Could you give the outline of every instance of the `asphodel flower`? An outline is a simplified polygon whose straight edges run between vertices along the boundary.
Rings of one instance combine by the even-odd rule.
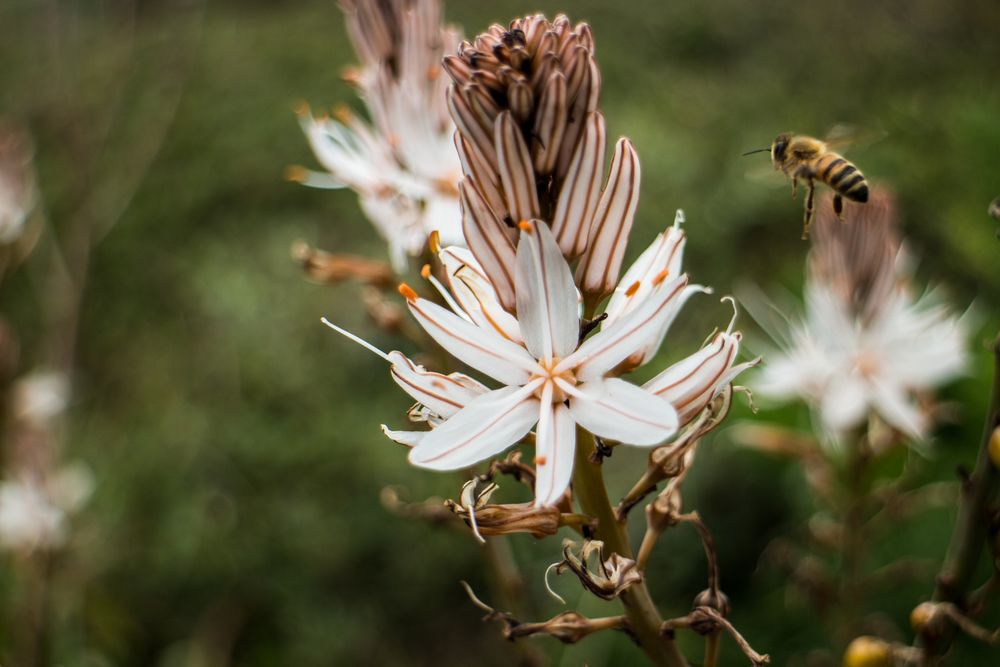
[[[327,173],[316,173],[297,167],[291,169],[288,177],[314,187],[349,188],[358,193],[365,214],[388,243],[394,268],[403,270],[407,256],[417,255],[424,249],[428,235],[436,230],[447,244],[463,244],[457,186],[462,171],[451,140],[455,129],[448,115],[445,96],[447,81],[439,65],[443,56],[457,49],[459,35],[455,29],[443,26],[440,0],[414,0],[386,3],[375,0],[352,0],[342,2],[351,41],[362,63],[346,77],[357,86],[371,116],[371,125],[342,108],[332,118],[325,115],[315,116],[303,105],[300,111],[301,124],[315,154]]]
[[[862,424],[873,414],[912,438],[924,437],[930,425],[929,415],[916,398],[959,374],[966,365],[966,328],[962,319],[953,317],[933,293],[913,297],[889,195],[876,191],[869,203],[863,206],[848,204],[844,213],[848,224],[842,224],[821,206],[807,271],[804,317],[791,326],[785,351],[768,357],[769,362],[755,386],[764,395],[780,399],[801,398],[812,404],[827,429],[835,436]]]
[[[664,441],[677,431],[677,413],[669,402],[610,373],[673,319],[685,299],[700,288],[688,286],[687,276],[678,276],[663,285],[637,308],[581,343],[579,339],[579,297],[570,270],[551,231],[542,223],[524,222],[516,256],[517,338],[490,320],[483,326],[419,296],[405,284],[401,289],[415,318],[438,343],[458,359],[504,385],[474,397],[455,413],[450,403],[444,421],[430,432],[390,433],[395,439],[414,445],[409,460],[418,466],[441,470],[459,469],[491,457],[521,440],[536,424],[536,504],[555,504],[570,482],[576,439],[576,423],[602,438],[648,447]],[[492,295],[484,291],[479,298],[489,303]]]

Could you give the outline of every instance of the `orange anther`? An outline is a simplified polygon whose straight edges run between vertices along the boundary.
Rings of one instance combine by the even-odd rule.
[[[659,273],[653,280],[653,285],[658,285],[666,279],[669,274],[669,269],[665,269]]]
[[[405,298],[409,301],[415,301],[418,297],[417,293],[406,283],[401,283],[398,288],[399,293]]]
[[[534,226],[531,222],[524,220],[518,221],[518,226],[521,230],[530,234],[534,231]]]
[[[430,234],[428,238],[428,245],[431,252],[436,254],[440,252],[441,248],[440,241],[440,235],[438,230],[433,230]]]
[[[431,268],[430,264],[424,264],[421,269],[420,274],[424,279],[428,279],[431,274]]]
[[[537,456],[534,460],[535,464],[539,466],[544,466],[547,462],[547,458],[543,456]]]
[[[641,281],[637,281],[630,285],[625,292],[625,297],[630,297],[634,295],[639,289],[641,285]]]

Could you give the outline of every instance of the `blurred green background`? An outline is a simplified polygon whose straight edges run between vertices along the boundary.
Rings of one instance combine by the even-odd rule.
[[[397,517],[381,507],[378,492],[388,484],[403,485],[409,498],[457,495],[456,479],[407,467],[403,450],[381,437],[379,422],[402,426],[409,399],[391,385],[384,364],[318,325],[324,314],[387,349],[409,345],[373,330],[359,308],[357,286],[322,287],[304,281],[288,250],[300,238],[327,249],[385,256],[351,193],[311,190],[282,180],[286,164],[315,164],[292,110],[300,98],[319,108],[358,101],[338,73],[354,61],[336,4],[329,0],[138,2],[4,0],[0,6],[0,115],[22,119],[34,134],[44,207],[56,230],[86,202],[115,225],[92,255],[80,326],[66,454],[90,465],[98,485],[54,571],[50,664],[214,667],[224,665],[510,665],[517,655],[464,597],[459,578],[489,598],[478,546],[468,534]],[[630,135],[642,156],[643,192],[630,257],[685,208],[689,240],[686,265],[694,280],[726,293],[744,280],[798,292],[807,245],[799,240],[802,203],[747,176],[767,158],[739,156],[787,130],[819,135],[840,122],[887,135],[850,155],[873,181],[894,188],[922,282],[942,283],[956,310],[974,302],[979,318],[970,373],[943,393],[958,404],[957,421],[940,429],[923,469],[926,479],[952,479],[957,463],[972,464],[990,382],[984,341],[1000,326],[997,225],[984,212],[1000,189],[1000,4],[993,1],[689,2],[503,2],[450,2],[445,13],[469,34],[534,10],[592,23],[604,82],[602,105],[612,133]],[[736,626],[778,665],[807,665],[835,645],[829,627],[760,554],[777,535],[798,539],[814,506],[798,466],[734,447],[723,430],[704,446],[684,497],[714,531]],[[872,570],[907,554],[930,561],[915,579],[872,591],[869,611],[882,610],[908,642],[907,612],[930,593],[954,512],[942,509],[899,524],[873,547]],[[682,615],[704,585],[704,560],[694,531],[681,526],[658,544],[648,580],[664,615]],[[38,257],[2,286],[2,312],[20,330],[23,371],[41,356],[33,344],[43,324],[36,289],[47,265]],[[642,657],[623,636],[605,633],[568,648],[547,640],[533,642],[556,666],[637,664]],[[728,306],[706,296],[688,305],[662,352],[663,364],[690,351],[729,317]],[[543,569],[559,558],[558,540],[511,539],[529,583],[538,620],[563,608],[541,592]],[[9,611],[0,630],[0,656],[16,624],[17,568],[0,569],[0,601]],[[614,495],[623,492],[642,465],[642,452],[621,452],[609,462]],[[953,664],[994,664],[998,656],[965,640]],[[806,408],[791,407],[759,416],[807,429]],[[554,585],[575,606],[578,587],[565,576]],[[744,318],[751,353],[768,341]],[[723,664],[746,664],[733,645],[725,641]],[[683,632],[681,642],[697,662],[701,641]],[[602,603],[583,601],[580,609],[595,616],[611,613]],[[635,511],[630,528],[641,537],[642,513]],[[751,416],[742,404],[731,421]]]

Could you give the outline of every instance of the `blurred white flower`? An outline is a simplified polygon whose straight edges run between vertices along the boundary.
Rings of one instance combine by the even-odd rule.
[[[68,404],[70,387],[68,379],[64,374],[52,371],[36,370],[20,378],[14,385],[12,391],[12,413],[15,418],[39,425],[43,425],[56,417],[64,411]]]
[[[30,140],[23,132],[11,126],[0,124],[0,244],[10,244],[20,236],[30,213],[35,203],[35,190],[33,170],[31,165],[33,153]]]
[[[302,126],[317,158],[328,173],[311,172],[297,167],[288,176],[310,186],[333,188],[347,187],[358,193],[365,213],[388,244],[393,265],[398,270],[405,268],[407,257],[421,253],[431,232],[438,231],[444,244],[463,245],[457,184],[462,172],[453,141],[454,127],[446,106],[447,77],[442,74],[441,59],[458,48],[460,36],[454,29],[442,26],[442,10],[439,0],[414,0],[386,3],[370,0],[354,0],[342,3],[352,43],[362,63],[348,78],[357,86],[371,116],[371,125],[342,108],[333,117],[313,116],[304,106],[300,114]]]
[[[0,482],[0,547],[20,551],[56,548],[64,544],[67,536],[67,523],[69,515],[81,508],[93,491],[93,476],[87,468],[79,464],[70,464],[40,482],[27,474]]]
[[[850,204],[844,213],[848,224],[839,223],[828,211],[818,217],[806,280],[804,318],[790,326],[784,352],[766,356],[769,361],[754,386],[761,394],[779,399],[801,398],[813,405],[825,427],[835,436],[864,424],[872,412],[911,438],[924,438],[930,425],[929,415],[917,401],[917,396],[959,375],[965,367],[967,331],[962,320],[955,317],[930,293],[915,299],[911,294],[901,244],[896,236],[891,202],[885,193],[876,191],[867,205]]]

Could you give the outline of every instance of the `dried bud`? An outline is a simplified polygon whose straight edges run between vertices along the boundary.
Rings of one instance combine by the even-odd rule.
[[[497,484],[490,482],[481,490],[477,492],[478,479],[465,483],[459,503],[449,499],[444,503],[452,512],[460,517],[471,527],[478,537],[484,535],[491,536],[518,533],[529,533],[538,538],[556,534],[561,524],[561,514],[558,508],[553,506],[536,506],[532,503],[506,504],[489,504],[489,498],[499,488]]]
[[[628,625],[624,616],[589,619],[576,612],[570,611],[559,614],[547,621],[536,623],[522,623],[508,613],[498,611],[485,603],[476,596],[467,583],[461,582],[474,605],[487,612],[484,621],[499,621],[504,625],[503,634],[506,639],[513,640],[539,634],[547,634],[567,644],[574,643],[593,633],[609,629],[624,629]]]
[[[301,265],[310,279],[318,283],[334,284],[348,280],[356,280],[380,288],[388,288],[394,285],[396,278],[391,268],[383,262],[346,254],[333,254],[313,248],[301,241],[294,244],[291,251],[293,259]]]
[[[925,602],[916,606],[911,612],[910,621],[912,628],[925,640],[932,643],[940,639],[948,629],[949,625],[948,614],[943,603]]]
[[[726,616],[731,612],[731,606],[728,597],[721,590],[705,589],[696,596],[693,605],[695,607],[709,607],[718,611],[721,615]]]
[[[643,576],[636,566],[636,561],[614,553],[608,558],[604,560],[603,541],[585,541],[577,555],[573,550],[576,544],[567,539],[563,545],[563,561],[556,566],[556,572],[561,574],[566,568],[576,574],[585,588],[595,595],[606,600],[614,599],[630,586],[643,581]],[[597,554],[597,568],[592,568],[590,564],[591,556]]]
[[[660,495],[646,507],[647,523],[650,530],[660,533],[680,523],[680,517],[682,506],[682,500],[680,490],[676,488],[673,492]]]

